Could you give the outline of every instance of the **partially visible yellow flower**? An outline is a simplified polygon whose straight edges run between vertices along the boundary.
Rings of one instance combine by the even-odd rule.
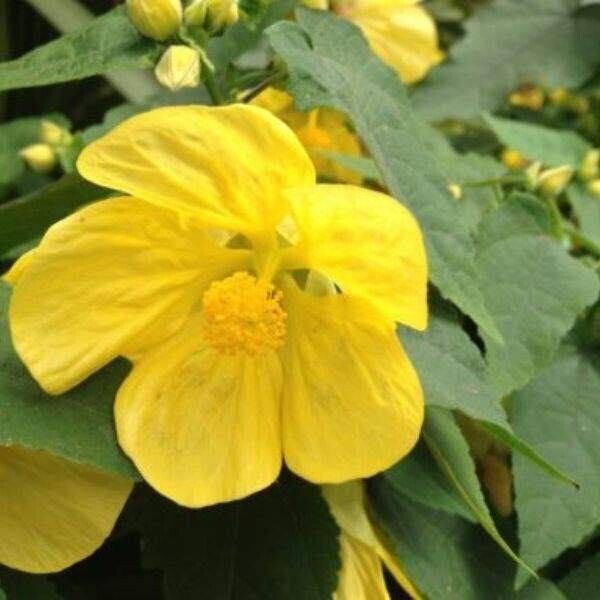
[[[155,68],[155,75],[160,84],[173,91],[185,88],[192,88],[198,86],[200,81],[201,62],[199,53],[197,50],[184,45],[171,45],[163,54]]]
[[[164,41],[176,34],[181,24],[183,11],[182,7],[181,0],[127,0],[126,4],[130,19],[141,34],[158,41]]]
[[[521,153],[514,149],[508,148],[502,149],[501,157],[501,161],[507,168],[515,170],[521,169],[525,167],[529,162]]]
[[[45,143],[35,143],[20,150],[19,155],[25,162],[29,168],[38,173],[48,173],[53,170],[57,163],[57,158],[54,149],[49,145]]]
[[[362,30],[374,53],[396,70],[405,83],[413,83],[423,79],[428,72],[443,59],[443,54],[439,48],[437,32],[435,23],[425,9],[418,5],[421,0],[333,0],[331,4],[334,12],[350,20]]]
[[[336,161],[326,156],[322,151],[328,151],[351,156],[362,156],[362,151],[358,137],[350,130],[346,117],[341,113],[332,109],[320,108],[307,112],[298,111],[294,105],[294,99],[287,93],[272,87],[266,89],[254,99],[252,103],[268,110],[282,120],[292,128],[308,152],[320,176],[331,180],[359,185],[362,181],[362,177],[357,173],[341,165]]]
[[[78,158],[78,171],[91,182],[128,194],[92,204],[52,226],[39,245],[8,277],[13,285],[9,316],[14,348],[43,388],[54,395],[70,389],[119,355],[131,358],[134,367],[116,395],[115,415],[119,442],[151,486],[182,505],[197,507],[244,497],[273,483],[284,461],[296,474],[316,483],[335,483],[368,476],[385,469],[408,453],[418,438],[423,418],[423,395],[417,375],[396,336],[396,322],[423,330],[427,320],[427,266],[421,230],[408,210],[387,195],[349,185],[317,185],[313,164],[291,129],[267,111],[254,106],[232,105],[221,107],[166,107],[133,117],[87,147]]]
[[[545,94],[542,88],[535,86],[527,85],[509,94],[508,100],[510,105],[522,108],[526,108],[533,111],[538,111],[543,107],[545,100]]]
[[[109,535],[132,488],[132,481],[56,457],[44,452],[26,449],[20,446],[0,447],[0,564],[19,570],[35,573],[59,572],[93,553]]]
[[[339,538],[342,567],[339,574],[338,587],[334,595],[334,600],[389,600],[389,596],[385,583],[383,569],[384,564],[407,594],[414,600],[420,600],[421,597],[408,577],[398,563],[381,543],[367,515],[364,504],[364,487],[360,480],[337,485],[326,485],[322,487],[323,494],[341,531]]]

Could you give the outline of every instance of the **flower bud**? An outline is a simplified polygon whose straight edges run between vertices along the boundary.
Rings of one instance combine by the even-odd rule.
[[[587,152],[584,157],[578,170],[578,177],[584,181],[587,181],[598,178],[600,174],[599,166],[600,156],[600,150],[596,149],[592,149]]]
[[[587,182],[586,187],[587,190],[589,194],[595,197],[600,199],[600,178],[598,178]]]
[[[216,33],[221,31],[225,28],[234,24],[239,20],[239,12],[237,0],[208,0],[207,20],[208,30],[212,33]]]
[[[526,86],[510,94],[508,100],[510,105],[536,111],[540,110],[544,104],[545,96],[544,92],[541,88],[534,86]]]
[[[526,158],[522,154],[516,150],[509,148],[507,148],[502,151],[501,156],[501,161],[507,168],[515,170],[524,168],[528,162]]]
[[[452,196],[455,200],[459,200],[461,199],[463,194],[461,186],[455,183],[452,183],[448,185],[448,190]]]
[[[184,11],[184,20],[185,24],[191,27],[199,27],[203,25],[206,19],[208,8],[208,0],[193,0],[192,3],[187,6]]]
[[[140,33],[147,37],[151,38],[158,41],[164,41],[173,36],[179,29],[182,19],[182,9],[181,0],[127,0],[127,6],[129,17]]]
[[[195,87],[199,84],[201,67],[200,55],[198,51],[187,46],[181,45],[172,45],[164,52],[155,69],[155,75],[158,81],[164,86],[174,91],[184,88]]]
[[[67,145],[72,140],[71,135],[67,129],[63,128],[51,121],[47,120],[42,120],[41,124],[40,141],[51,146]]]
[[[563,191],[570,181],[573,175],[574,171],[572,167],[566,165],[563,166],[543,171],[539,176],[537,182],[539,189],[544,196],[551,197],[556,197]]]
[[[549,94],[549,99],[550,103],[556,106],[560,107],[564,107],[568,103],[570,96],[569,91],[565,88],[560,87],[552,90]]]
[[[533,190],[537,188],[539,176],[541,169],[541,164],[538,160],[529,166],[525,171],[528,189]]]
[[[44,143],[37,143],[24,148],[18,153],[32,170],[39,173],[47,173],[53,170],[57,163],[56,155],[52,147]]]

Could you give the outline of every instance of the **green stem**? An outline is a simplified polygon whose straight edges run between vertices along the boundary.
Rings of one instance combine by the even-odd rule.
[[[213,73],[210,69],[206,69],[204,77],[204,83],[214,105],[219,105],[224,104],[224,100],[222,95],[216,83]]]
[[[556,239],[561,240],[563,236],[564,230],[563,219],[559,209],[556,197],[547,197],[547,201],[550,212],[551,220],[551,230],[553,235]]]
[[[563,230],[573,241],[586,250],[600,259],[600,245],[595,242],[584,235],[572,226],[563,223]]]
[[[459,184],[463,187],[476,187],[495,186],[499,185],[520,184],[526,183],[527,179],[522,176],[518,176],[508,176],[497,178],[493,178],[477,181],[470,182],[466,182]]]

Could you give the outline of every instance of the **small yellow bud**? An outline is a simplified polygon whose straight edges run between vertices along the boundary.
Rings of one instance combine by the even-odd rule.
[[[463,194],[461,186],[457,184],[453,183],[452,183],[448,185],[448,189],[450,193],[455,200],[459,200],[462,198],[462,194]]]
[[[529,166],[525,171],[528,187],[532,190],[537,188],[539,176],[541,169],[541,164],[538,160]]]
[[[525,108],[536,111],[540,110],[543,107],[545,99],[545,93],[541,88],[534,86],[526,86],[510,94],[508,100],[511,105],[516,107]]]
[[[600,178],[599,178],[589,181],[586,185],[587,191],[588,191],[590,195],[594,196],[596,198],[600,198]]]
[[[518,151],[510,148],[505,148],[501,154],[501,161],[507,168],[515,170],[522,169],[528,164],[528,160]]]
[[[584,181],[587,181],[598,178],[600,174],[599,164],[600,160],[600,150],[596,149],[593,149],[588,151],[584,157],[578,170],[578,177]]]
[[[309,8],[320,10],[329,10],[329,0],[302,0],[301,4]]]
[[[574,171],[572,167],[566,165],[563,166],[543,171],[539,176],[537,182],[539,189],[544,196],[553,197],[557,196],[563,191],[570,181],[573,175]]]
[[[164,52],[155,69],[155,75],[158,81],[164,86],[174,91],[184,88],[195,87],[199,84],[201,67],[200,55],[198,51],[187,46],[179,45],[172,45]]]
[[[188,26],[195,27],[199,27],[203,25],[206,19],[208,8],[208,0],[193,0],[192,3],[187,6],[184,11],[184,21]]]
[[[548,96],[550,103],[554,105],[559,107],[563,107],[567,104],[570,97],[569,91],[565,88],[560,87],[554,89],[550,92]]]
[[[208,30],[213,33],[217,33],[225,28],[234,24],[239,20],[239,12],[237,0],[208,0],[207,20],[208,26]]]
[[[56,165],[57,161],[55,153],[50,145],[43,143],[37,143],[24,148],[18,153],[32,170],[39,173],[47,173],[53,170]]]
[[[52,146],[58,146],[68,144],[71,140],[71,136],[68,130],[59,126],[53,122],[48,120],[42,120],[40,138],[43,143]]]
[[[181,0],[127,0],[127,6],[129,17],[140,33],[147,37],[151,38],[158,41],[164,41],[173,36],[179,29],[182,19],[182,9]]]

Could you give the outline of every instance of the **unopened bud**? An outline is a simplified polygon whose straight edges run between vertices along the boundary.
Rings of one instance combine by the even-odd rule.
[[[590,102],[586,97],[579,95],[572,97],[568,103],[568,107],[570,110],[578,115],[584,115],[589,112],[590,108]]]
[[[544,104],[545,96],[544,92],[541,88],[534,86],[526,86],[510,94],[508,100],[510,105],[536,111],[540,110]]]
[[[598,178],[600,174],[599,166],[600,158],[600,150],[596,149],[592,149],[586,153],[578,170],[578,177],[584,181],[587,181]]]
[[[63,128],[51,121],[42,119],[41,126],[40,138],[43,143],[52,146],[59,146],[68,144],[72,139],[70,134],[67,129]]]
[[[538,160],[529,166],[525,171],[527,181],[527,185],[530,190],[533,190],[537,188],[539,176],[541,169],[541,164]]]
[[[554,105],[559,107],[563,107],[567,104],[570,97],[569,91],[565,88],[560,87],[554,89],[550,92],[548,96],[550,103]]]
[[[566,187],[572,178],[574,171],[572,167],[566,165],[561,167],[545,170],[539,175],[537,183],[539,189],[544,196],[555,197],[559,195]]]
[[[200,55],[198,51],[187,46],[181,45],[171,45],[163,54],[155,69],[155,75],[158,81],[164,86],[174,91],[184,88],[196,87],[200,81],[200,74],[201,66]]]
[[[455,200],[459,200],[462,198],[462,194],[463,194],[461,186],[457,184],[453,183],[452,183],[448,185],[448,190],[452,196]]]
[[[208,0],[207,23],[209,32],[216,33],[234,24],[239,20],[239,12],[237,0]]]
[[[524,168],[528,164],[528,160],[518,151],[510,148],[507,148],[502,151],[501,156],[501,161],[507,168],[515,170]]]
[[[18,153],[32,170],[39,173],[47,173],[53,170],[57,163],[56,155],[52,147],[44,143],[37,143],[24,148]]]
[[[600,198],[600,178],[597,178],[587,182],[586,187],[588,193],[596,198]]]
[[[184,22],[191,27],[199,27],[203,25],[206,19],[207,15],[209,0],[193,0],[192,3],[187,6],[184,11]]]
[[[181,0],[127,0],[127,6],[129,17],[140,33],[147,37],[151,38],[158,41],[164,41],[173,36],[178,30],[181,24],[182,18],[182,9]]]

